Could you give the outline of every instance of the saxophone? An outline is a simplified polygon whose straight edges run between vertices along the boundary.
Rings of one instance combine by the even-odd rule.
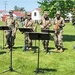
[[[60,23],[58,22],[54,25],[54,29],[56,33],[57,33],[60,28],[59,25],[60,27]]]

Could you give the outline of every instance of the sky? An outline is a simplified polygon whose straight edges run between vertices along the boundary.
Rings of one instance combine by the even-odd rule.
[[[39,4],[36,2],[41,0],[38,0],[0,0],[0,10],[5,10],[5,1],[6,1],[6,9],[7,11],[15,9],[14,8],[14,6],[23,7],[24,7],[26,11],[31,11],[35,9],[36,8],[38,8]]]

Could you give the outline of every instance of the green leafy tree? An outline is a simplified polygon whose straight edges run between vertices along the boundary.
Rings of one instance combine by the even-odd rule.
[[[75,4],[75,1],[73,0],[42,0],[38,2],[40,5],[39,7],[42,9],[42,14],[43,12],[43,11],[47,10],[49,14],[49,15],[51,18],[55,17],[56,13],[56,11],[60,10],[63,17],[65,17],[65,14],[69,13],[70,11],[71,13],[71,10]]]
[[[15,5],[14,10],[19,11],[25,11],[24,7],[20,7],[16,6]]]

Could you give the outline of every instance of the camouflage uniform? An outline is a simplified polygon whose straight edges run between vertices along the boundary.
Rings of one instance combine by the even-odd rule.
[[[41,20],[40,19],[40,23],[41,29],[49,29],[51,25],[51,21],[49,17],[48,16],[48,12],[46,11],[44,11],[44,14]],[[48,49],[49,40],[43,40],[43,43],[44,49]],[[45,16],[46,16],[46,17],[45,18]]]
[[[62,41],[63,37],[63,27],[65,26],[64,19],[60,16],[59,17],[55,17],[54,22],[54,26],[55,26],[56,26],[56,27],[55,27],[53,28],[55,29],[54,38],[55,48],[56,46],[57,50],[59,49],[63,49],[63,39]],[[56,14],[59,15],[60,15],[60,10],[59,12],[58,10]],[[56,29],[56,28],[57,27],[59,29]],[[56,25],[58,25],[58,27],[57,26]]]
[[[35,27],[34,26],[34,22],[31,18],[31,13],[28,12],[27,15],[27,19],[25,19],[24,24],[24,28],[32,28],[33,32]],[[25,45],[25,46],[29,47],[28,48],[32,46],[32,40],[30,40],[28,33],[24,33]],[[30,19],[28,19],[28,16],[30,16]]]
[[[10,13],[13,13],[13,11],[9,11],[9,16],[7,16],[6,21],[6,27],[7,25],[10,29],[11,30],[6,30],[6,38],[9,49],[11,46],[11,40],[10,35],[12,38],[12,46],[14,46],[14,42],[16,35],[16,33],[18,25],[18,20],[17,22],[16,17],[12,16],[14,15],[10,16]],[[12,30],[12,35],[11,33]]]

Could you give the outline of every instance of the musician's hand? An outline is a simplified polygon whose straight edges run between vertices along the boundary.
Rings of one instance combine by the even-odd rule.
[[[61,25],[62,24],[58,24],[59,28]]]
[[[42,30],[43,28],[45,27],[41,25]]]
[[[59,26],[58,25],[54,25],[54,30],[58,30],[59,28]]]
[[[59,26],[60,27],[62,27],[61,23]]]
[[[53,28],[55,31],[56,28],[54,24]]]
[[[32,28],[30,27],[25,27],[28,28]]]
[[[16,31],[14,31],[13,34],[16,34]]]
[[[35,31],[35,27],[31,28],[34,30],[32,31]]]

